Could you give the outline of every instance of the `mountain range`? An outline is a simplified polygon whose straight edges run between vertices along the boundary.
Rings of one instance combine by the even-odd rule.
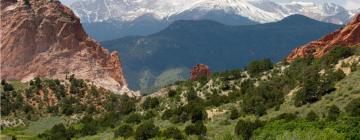
[[[69,5],[80,18],[87,32],[96,39],[101,41],[108,40],[131,35],[148,35],[159,31],[165,28],[173,22],[177,20],[211,20],[230,25],[248,25],[260,23],[265,23],[278,21],[290,15],[297,14],[304,15],[317,20],[337,24],[344,24],[354,15],[356,11],[351,11],[344,8],[342,6],[330,3],[318,4],[304,2],[278,3],[266,0],[249,1],[247,0],[170,0],[136,0],[132,1],[122,0],[81,0]]]
[[[244,67],[249,61],[257,59],[268,58],[274,61],[278,61],[285,57],[294,48],[304,44],[336,29],[342,27],[334,24],[320,22],[301,15],[292,15],[280,21],[266,24],[232,26],[208,20],[180,20],[173,23],[165,29],[157,33],[146,36],[138,36],[126,37],[114,40],[102,42],[101,43],[106,49],[119,51],[122,59],[125,76],[129,83],[129,87],[133,89],[145,89],[151,87],[159,87],[188,77],[190,68],[196,64],[200,63],[207,64],[212,71],[223,71],[229,69]]]

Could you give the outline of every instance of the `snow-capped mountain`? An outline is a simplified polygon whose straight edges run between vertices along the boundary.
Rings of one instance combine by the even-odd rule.
[[[260,9],[247,1],[243,0],[82,0],[72,4],[71,6],[75,11],[78,15],[78,16],[82,18],[83,22],[101,22],[110,20],[121,21],[125,21],[129,22],[134,20],[145,15],[151,15],[154,19],[161,20],[166,20],[186,12],[193,11],[200,11],[202,15],[208,13],[212,11],[225,11],[225,12],[249,18],[251,20],[262,23],[279,20],[283,17],[275,13],[268,12]],[[199,15],[193,15],[194,18],[201,16]]]
[[[356,11],[349,11],[339,5],[326,3],[324,4],[317,4],[305,2],[277,3],[267,0],[80,0],[70,5],[70,6],[80,18],[89,34],[99,40],[106,40],[131,35],[144,35],[156,32],[164,28],[171,23],[176,20],[186,19],[195,20],[207,19],[217,21],[225,24],[236,25],[263,23],[278,21],[290,15],[299,14],[307,16],[321,21],[338,24],[345,24]],[[111,35],[108,34],[111,30]]]
[[[360,13],[360,7],[359,9],[351,10],[350,13],[351,16],[354,16],[358,13]]]
[[[317,4],[309,2],[301,2],[281,3],[277,3],[270,1],[264,0],[260,0],[262,1],[256,1],[250,2],[254,5],[262,10],[280,15],[284,17],[295,14],[299,14],[304,15],[317,20],[336,24],[345,24],[351,17],[350,11],[349,11],[342,7],[342,6],[331,3]]]

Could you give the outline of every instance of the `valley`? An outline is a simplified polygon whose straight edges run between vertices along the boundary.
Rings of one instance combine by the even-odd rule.
[[[181,0],[166,1],[160,0],[149,1],[139,0],[134,1],[118,0],[92,0],[86,5],[80,1],[79,6],[89,6],[94,10],[119,8],[122,18],[130,19],[137,15],[152,13],[160,20],[173,12],[186,17],[201,16],[195,20],[178,19],[165,28],[149,35],[124,37],[99,43],[87,34],[79,17],[69,8],[56,0],[0,0],[1,15],[0,30],[1,47],[0,64],[0,140],[165,140],[169,139],[182,140],[344,140],[360,140],[360,13],[344,12],[353,16],[343,25],[330,24],[338,18],[328,18],[345,11],[335,4],[325,4],[320,6],[324,17],[320,21],[296,14],[285,14],[295,6],[303,9],[319,7],[311,3],[295,2],[281,5],[270,2],[255,3],[243,0],[191,0],[189,5]],[[229,25],[213,20],[200,18],[205,9],[206,13],[212,13],[214,8],[229,9],[242,17],[232,21],[238,23],[250,19],[262,24],[248,22],[252,25]],[[108,15],[93,15],[87,10],[88,20],[107,20],[113,16],[117,17],[118,12]],[[145,9],[153,6],[161,6],[151,12]],[[163,10],[173,6],[177,6],[171,12]],[[106,25],[110,29],[116,32],[116,28]],[[214,13],[223,18],[224,13]],[[147,22],[138,22],[148,26]],[[137,92],[131,89],[142,89]],[[95,3],[97,8],[91,7]]]

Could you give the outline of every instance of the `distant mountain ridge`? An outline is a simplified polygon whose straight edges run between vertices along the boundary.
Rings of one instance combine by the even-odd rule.
[[[301,15],[293,15],[278,22],[255,25],[231,26],[208,20],[180,20],[173,23],[165,29],[157,33],[147,36],[136,36],[121,38],[116,40],[101,42],[103,46],[111,50],[118,50],[123,59],[123,67],[130,87],[134,89],[142,89],[154,86],[150,84],[155,82],[158,76],[169,70],[181,68],[182,75],[189,74],[189,70],[183,69],[182,68],[190,68],[198,63],[202,63],[208,65],[212,71],[221,71],[245,66],[249,61],[264,58],[270,58],[275,61],[281,60],[294,48],[316,39],[342,26],[320,22]],[[144,85],[150,85],[141,87],[141,82]]]
[[[251,1],[245,0],[160,0],[138,0],[134,1],[116,0],[94,0],[90,1],[77,1],[70,6],[81,19],[87,32],[93,37],[100,41],[114,39],[121,37],[132,35],[148,35],[160,31],[176,20],[212,20],[229,25],[248,25],[260,23],[265,23],[278,21],[290,15],[299,14],[307,16],[320,21],[338,24],[345,24],[356,11],[350,11],[338,5],[329,3],[321,4],[317,4],[305,2],[278,3],[266,0]]]

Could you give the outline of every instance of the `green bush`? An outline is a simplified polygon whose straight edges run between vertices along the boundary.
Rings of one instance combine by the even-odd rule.
[[[113,101],[114,106],[117,106],[116,109],[117,110],[121,113],[126,114],[128,114],[136,110],[136,101],[135,99],[130,97],[125,94],[119,97],[119,100],[117,100],[116,96],[115,99]]]
[[[147,110],[143,116],[143,119],[147,120],[145,119],[150,119],[156,116],[157,114],[158,113],[154,110],[148,110],[148,112]]]
[[[320,61],[322,65],[329,66],[331,64],[335,64],[341,59],[343,59],[353,55],[354,53],[353,49],[347,47],[341,46],[336,46],[332,48],[330,52],[320,59]]]
[[[166,109],[163,113],[161,117],[163,120],[166,120],[170,119],[173,115],[173,111],[170,109]]]
[[[14,89],[12,85],[8,83],[5,83],[5,85],[3,85],[3,90],[6,92],[13,91]]]
[[[291,121],[296,119],[297,117],[297,115],[293,113],[283,113],[279,115],[274,119],[276,120],[280,120]]]
[[[84,126],[79,130],[82,136],[93,135],[97,134],[96,133],[98,124],[96,120],[95,121],[91,115],[87,115],[83,117],[80,121],[80,123]]]
[[[168,91],[168,97],[171,97],[169,98],[174,97],[179,93],[175,90],[172,90],[172,89]]]
[[[357,99],[354,99],[349,103],[346,105],[345,110],[350,116],[356,117],[360,117],[360,98],[355,98]]]
[[[332,121],[334,121],[338,118],[340,114],[340,109],[335,105],[331,105],[333,106],[329,106],[331,107],[329,108],[327,116],[327,120]]]
[[[307,115],[306,119],[309,121],[315,121],[319,120],[319,116],[313,111],[310,111]]]
[[[265,105],[265,99],[262,97],[258,95],[250,95],[250,94],[245,96],[243,101],[241,105],[242,111],[245,113],[254,114],[258,116],[262,116],[262,115],[266,114],[266,109],[264,103]]]
[[[162,132],[162,136],[166,138],[166,139],[170,139],[181,140],[185,139],[185,138],[180,130],[176,127],[170,127],[166,129]]]
[[[239,113],[237,109],[236,108],[232,108],[230,114],[230,119],[233,120],[237,119],[239,117]]]
[[[133,133],[133,128],[129,125],[128,125],[124,124],[126,125],[121,125],[120,127],[116,129],[114,133],[114,137],[122,137],[127,138],[133,135],[134,131]]]
[[[202,121],[198,121],[194,124],[192,124],[185,127],[185,130],[184,130],[187,135],[197,135],[202,136],[202,137],[206,135],[207,131],[207,129],[205,125],[204,125]]]
[[[291,139],[309,139],[330,140],[328,139],[335,140],[343,140],[347,139],[352,140],[356,140],[360,138],[360,117],[341,117],[334,121],[309,121],[302,119],[298,119],[291,121],[285,121],[281,120],[275,121],[271,121],[267,123],[262,127],[254,132],[254,136],[253,139],[278,139],[282,140]]]
[[[192,110],[191,115],[191,121],[194,123],[198,121],[201,121],[206,119],[207,118],[207,114],[203,107],[196,107]]]
[[[145,99],[145,100],[143,104],[143,108],[146,109],[152,109],[157,107],[158,105],[159,107],[160,102],[158,98],[156,97],[148,97],[146,98]]]
[[[234,133],[239,136],[240,136],[245,140],[249,140],[251,138],[252,134],[254,131],[262,126],[261,122],[258,120],[254,121],[254,122],[247,120],[239,120],[236,125],[235,127],[235,131]]]
[[[24,0],[24,5],[29,6],[30,6],[30,4],[29,0]]]
[[[73,132],[67,130],[63,123],[59,124],[58,124],[54,126],[49,130],[48,130],[44,133],[39,135],[39,138],[49,140],[67,140],[72,139],[70,138],[74,136]]]
[[[284,95],[282,90],[280,90],[279,86],[274,82],[268,81],[270,82],[261,82],[259,86],[248,90],[243,99],[243,102],[241,102],[241,107],[243,112],[245,113],[254,114],[260,116],[266,114],[266,109],[272,108],[273,107],[278,106],[283,103],[284,99]]]
[[[254,75],[258,74],[267,70],[269,70],[273,68],[273,64],[270,59],[265,59],[261,60],[256,60],[251,62],[246,68],[246,70],[250,73],[248,74]]]
[[[317,69],[313,67],[309,67],[304,70],[302,75],[304,76],[302,79],[302,89],[299,90],[296,94],[294,98],[294,102],[296,107],[303,105],[307,103],[312,103],[318,101],[322,95],[320,94],[323,94],[319,92],[320,82],[320,76]]]
[[[304,69],[303,74],[302,72],[303,77],[301,81],[301,87],[302,87],[296,94],[294,98],[294,102],[297,107],[301,106],[308,103],[313,103],[321,99],[321,97],[325,95],[330,93],[335,90],[335,83],[345,77],[345,74],[341,71],[340,70],[336,71],[330,70],[326,70],[325,74],[321,76],[320,76],[318,68],[314,67],[308,67]]]
[[[142,116],[138,113],[133,113],[129,115],[125,121],[127,123],[133,123],[137,124],[141,122]]]
[[[159,135],[160,134],[159,127],[156,126],[151,122],[148,121],[143,123],[136,129],[135,135],[135,139],[138,140],[147,140],[151,138],[153,138]]]
[[[194,101],[198,99],[200,97],[197,96],[197,92],[191,87],[188,92],[186,92],[185,96],[188,102]]]

